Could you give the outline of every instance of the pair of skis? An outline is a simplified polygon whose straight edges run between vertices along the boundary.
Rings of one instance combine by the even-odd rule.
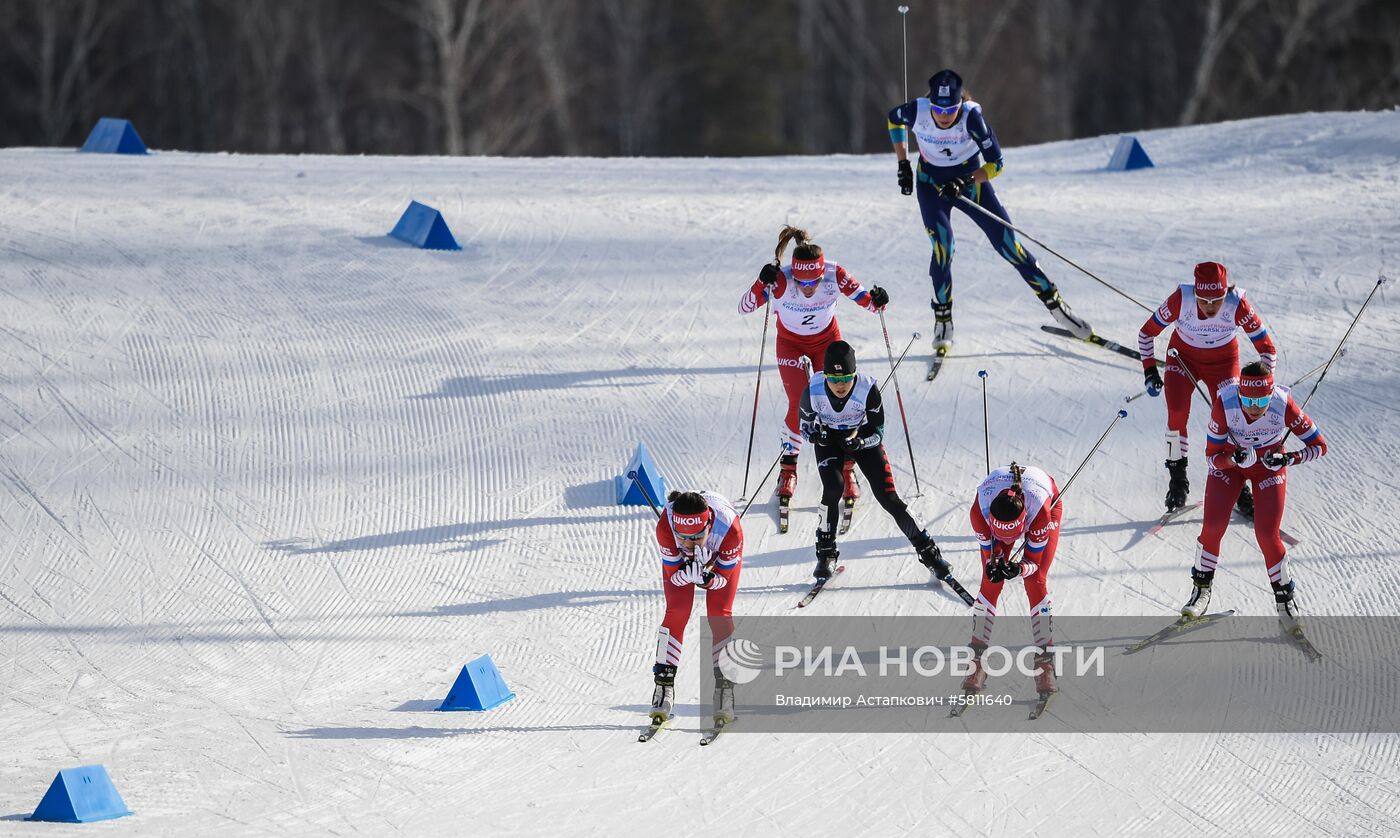
[[[702,747],[709,745],[733,724],[733,720],[727,720],[716,717],[714,726],[703,731],[699,743]],[[654,721],[638,735],[638,743],[650,742],[660,731],[669,728],[671,719],[667,718],[658,722]]]
[[[797,608],[806,608],[821,593],[830,582],[842,574],[845,570],[845,565],[839,565],[833,572],[832,576],[826,579],[818,579],[804,596],[797,603]],[[976,599],[963,587],[955,577],[950,574],[948,576],[940,580],[945,585],[968,606],[972,606]]]
[[[1123,654],[1131,655],[1164,641],[1205,627],[1234,615],[1236,610],[1209,613],[1195,618],[1184,616],[1125,649]],[[1322,653],[1313,645],[1300,626],[1296,626],[1291,630],[1284,630],[1284,635],[1307,656],[1310,662],[1320,661],[1323,657]]]
[[[1202,502],[1195,502],[1165,513],[1156,520],[1147,530],[1147,535],[1155,535],[1159,533],[1168,525],[1180,519],[1187,514],[1202,506]],[[1296,546],[1301,543],[1300,539],[1281,529],[1279,533],[1281,539],[1290,546]],[[1232,511],[1242,519],[1252,524],[1254,518],[1236,508]]]

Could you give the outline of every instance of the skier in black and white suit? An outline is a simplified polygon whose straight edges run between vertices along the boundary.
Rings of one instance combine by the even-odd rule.
[[[831,577],[838,554],[835,537],[843,488],[843,464],[852,459],[865,476],[876,500],[892,517],[918,553],[919,561],[941,580],[951,573],[932,538],[915,522],[895,488],[890,463],[883,444],[884,416],[881,394],[873,376],[856,372],[855,350],[844,339],[832,342],[825,351],[823,372],[813,374],[802,397],[798,415],[802,437],[813,444],[823,487],[823,502],[826,511],[825,522],[816,532],[817,565],[813,575],[819,580]]]

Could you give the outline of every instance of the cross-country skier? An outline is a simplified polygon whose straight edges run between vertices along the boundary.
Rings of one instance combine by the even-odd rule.
[[[739,514],[728,500],[713,492],[672,492],[655,529],[660,553],[666,610],[658,635],[654,673],[655,686],[651,708],[653,724],[659,724],[670,717],[674,694],[674,680],[681,657],[684,633],[689,620],[696,588],[705,589],[707,614],[713,639],[712,660],[732,632],[732,607],[739,581],[743,555],[743,536]],[[715,706],[717,720],[722,714],[733,720],[733,685],[715,666]]]
[[[779,235],[774,262],[763,265],[758,278],[740,300],[739,311],[745,314],[758,310],[771,298],[778,320],[776,350],[778,369],[789,404],[786,416],[777,493],[780,498],[790,498],[795,491],[798,455],[803,441],[798,422],[798,407],[808,383],[808,375],[803,369],[802,359],[807,357],[813,370],[821,372],[823,355],[830,344],[842,337],[835,315],[836,302],[844,295],[872,313],[880,311],[890,301],[887,292],[877,285],[866,291],[858,280],[837,263],[825,260],[823,251],[803,229],[785,226]],[[859,491],[849,466],[845,473],[844,497],[855,499]],[[791,264],[780,268],[779,264],[789,242],[796,240]]]
[[[932,538],[914,520],[896,492],[889,460],[883,445],[884,417],[881,393],[873,377],[856,371],[856,354],[849,343],[838,339],[825,348],[823,371],[813,374],[801,398],[800,421],[802,435],[813,443],[824,490],[825,524],[816,530],[816,565],[813,576],[819,580],[831,577],[838,554],[835,539],[842,489],[842,473],[853,463],[859,466],[882,508],[891,515],[916,552],[919,560],[938,580],[948,580],[951,571]]]
[[[1222,385],[1214,398],[1207,438],[1207,458],[1211,470],[1206,485],[1203,522],[1197,559],[1191,571],[1193,590],[1181,614],[1191,619],[1205,614],[1210,601],[1212,581],[1219,559],[1220,544],[1229,522],[1231,507],[1244,486],[1253,483],[1255,507],[1254,528],[1257,541],[1264,556],[1279,616],[1284,628],[1290,631],[1300,627],[1299,610],[1294,598],[1295,586],[1286,562],[1286,548],[1279,531],[1285,503],[1287,466],[1319,459],[1328,451],[1323,435],[1291,397],[1290,388],[1275,384],[1272,372],[1263,362],[1253,362],[1241,369],[1239,382]],[[1283,441],[1290,432],[1307,445],[1299,451],[1284,452]]]
[[[956,206],[978,225],[997,252],[1018,271],[1060,325],[1082,340],[1092,336],[1092,328],[1063,302],[1055,285],[1039,267],[1034,256],[1021,245],[1012,230],[957,200],[963,196],[1009,223],[1010,218],[989,182],[1003,170],[1003,155],[995,134],[985,120],[980,104],[972,100],[957,73],[945,68],[929,78],[929,94],[898,106],[889,112],[888,129],[898,162],[898,185],[905,196],[916,191],[923,223],[933,249],[929,269],[933,287],[932,307],[935,315],[934,350],[940,356],[950,351],[953,337],[951,260],[955,249],[949,211]],[[918,141],[919,165],[915,173],[908,159],[907,137],[911,129]]]
[[[1053,478],[1041,468],[1012,465],[995,469],[979,484],[970,511],[970,522],[980,544],[983,576],[973,615],[973,630],[970,644],[974,651],[973,668],[961,685],[966,692],[982,691],[987,677],[981,654],[990,643],[999,598],[1005,581],[1023,579],[1030,607],[1033,642],[1041,650],[1036,656],[1035,687],[1043,698],[1057,691],[1052,655],[1047,650],[1052,643],[1051,599],[1047,587],[1047,575],[1055,557],[1064,505],[1055,502],[1059,489]],[[1024,551],[1020,559],[1012,560],[1016,544],[1024,535]]]
[[[1167,410],[1167,458],[1165,464],[1170,476],[1165,505],[1168,513],[1185,506],[1189,490],[1187,471],[1188,438],[1187,430],[1194,389],[1181,364],[1205,387],[1212,398],[1222,384],[1237,377],[1241,366],[1235,332],[1242,329],[1252,342],[1262,363],[1271,371],[1275,364],[1276,348],[1262,320],[1246,298],[1244,290],[1229,286],[1226,267],[1219,263],[1207,261],[1195,265],[1194,282],[1181,284],[1144,323],[1139,334],[1139,350],[1143,365],[1146,392],[1153,398],[1164,390]],[[1176,324],[1168,348],[1177,350],[1181,363],[1168,358],[1165,383],[1156,366],[1154,339],[1171,324]],[[1247,516],[1254,513],[1253,498],[1247,488],[1239,495],[1238,508]]]

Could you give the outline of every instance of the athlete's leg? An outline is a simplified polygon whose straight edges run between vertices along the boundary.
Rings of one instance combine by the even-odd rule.
[[[1026,283],[1043,301],[1052,298],[1057,288],[1040,268],[1033,254],[1023,247],[1011,229],[959,201],[957,207],[976,223],[999,254],[1016,269]],[[1009,215],[999,201],[990,182],[974,187],[972,198],[978,205],[1010,224]]]

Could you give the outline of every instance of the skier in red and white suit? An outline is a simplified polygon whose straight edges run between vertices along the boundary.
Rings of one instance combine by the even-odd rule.
[[[714,492],[672,492],[656,526],[655,532],[662,565],[662,582],[666,603],[666,610],[658,635],[655,664],[653,670],[655,685],[652,707],[653,716],[670,717],[675,673],[680,662],[685,629],[691,614],[696,588],[706,590],[706,608],[714,643],[711,656],[715,657],[732,632],[732,606],[738,586],[743,555],[743,535],[739,514],[728,500]],[[716,667],[717,696],[719,688],[727,683]],[[732,691],[728,703],[732,708]]]
[[[981,652],[989,645],[998,602],[1005,581],[1023,578],[1030,607],[1033,641],[1042,650],[1036,657],[1036,687],[1041,694],[1056,692],[1052,657],[1046,649],[1052,644],[1051,603],[1047,585],[1048,572],[1055,557],[1064,505],[1055,502],[1059,489],[1053,478],[1041,468],[1012,465],[995,469],[979,485],[969,513],[971,525],[981,548],[983,576],[974,612],[971,645],[975,653],[973,671],[963,680],[963,690],[978,692],[985,686],[986,673],[982,666]],[[1012,562],[1015,543],[1024,535],[1024,557]]]
[[[1286,549],[1280,530],[1286,495],[1287,466],[1316,460],[1326,454],[1327,446],[1322,434],[1292,398],[1289,387],[1274,384],[1272,372],[1260,361],[1244,366],[1239,382],[1223,385],[1214,399],[1207,440],[1207,458],[1211,470],[1206,485],[1203,526],[1199,538],[1199,555],[1192,569],[1193,591],[1181,614],[1194,618],[1206,613],[1221,543],[1236,497],[1247,483],[1253,483],[1256,509],[1254,519],[1255,537],[1264,556],[1280,619],[1289,630],[1298,625],[1298,610],[1294,600],[1295,585],[1286,565]],[[1285,452],[1282,443],[1290,432],[1307,446],[1299,451]]]
[[[776,253],[778,262],[790,239],[797,242],[790,265],[782,268],[772,263],[764,265],[758,278],[740,300],[739,311],[746,314],[759,310],[771,299],[777,314],[777,360],[779,372],[788,401],[777,495],[790,498],[795,490],[797,461],[803,441],[799,427],[798,410],[811,376],[803,369],[802,358],[807,357],[813,372],[821,372],[825,350],[833,342],[842,338],[835,314],[836,302],[844,295],[872,313],[880,311],[889,301],[888,294],[877,285],[866,291],[858,280],[837,263],[825,260],[822,248],[811,241],[807,231],[788,226],[780,233]],[[857,497],[859,492],[849,462],[844,473],[845,486],[844,497]]]
[[[1243,330],[1254,345],[1262,362],[1272,371],[1275,363],[1276,348],[1261,318],[1246,299],[1244,290],[1228,286],[1227,269],[1218,262],[1202,262],[1195,266],[1194,282],[1181,284],[1140,328],[1139,345],[1147,394],[1155,396],[1164,389],[1167,409],[1167,458],[1165,464],[1171,475],[1165,503],[1168,512],[1185,506],[1189,490],[1187,471],[1188,438],[1187,429],[1194,389],[1181,364],[1206,387],[1208,396],[1213,397],[1221,384],[1238,376],[1240,364],[1236,330]],[[1165,381],[1158,375],[1154,339],[1172,323],[1176,326],[1168,347],[1177,351],[1181,363],[1168,358]],[[1240,499],[1240,510],[1247,515],[1254,514],[1250,496],[1245,492]]]

